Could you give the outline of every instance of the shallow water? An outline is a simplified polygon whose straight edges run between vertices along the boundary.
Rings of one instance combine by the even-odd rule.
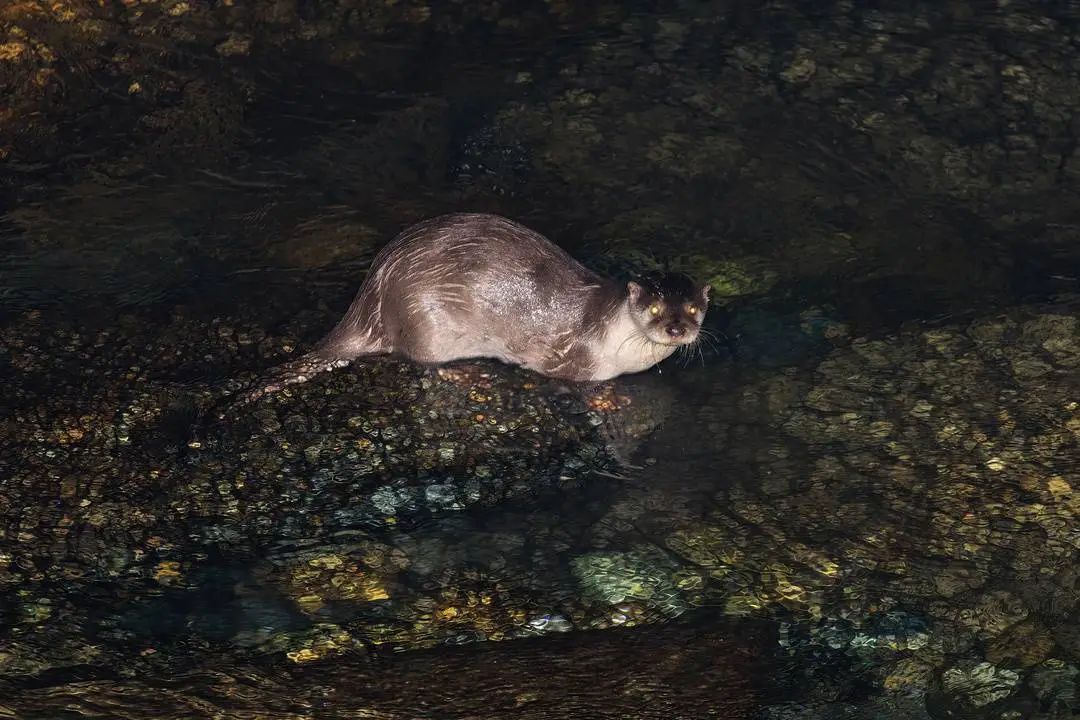
[[[22,122],[3,139],[0,410],[0,717],[1064,718],[1080,705],[1080,523],[1080,166],[1073,117],[1080,108],[1080,9],[1074,4],[998,3],[636,3],[578,8],[562,3],[248,5],[152,3],[111,11],[71,1],[75,20],[16,7],[0,19],[28,54],[0,68]],[[316,342],[347,306],[374,252],[406,224],[451,209],[503,212],[545,233],[589,264],[619,277],[665,265],[711,280],[716,294],[700,350],[614,384],[613,397],[567,397],[541,378],[493,364],[464,385],[389,359],[367,362],[320,377],[217,423],[205,415],[231,382],[245,381]],[[43,68],[42,44],[69,61],[23,86],[10,79]]]

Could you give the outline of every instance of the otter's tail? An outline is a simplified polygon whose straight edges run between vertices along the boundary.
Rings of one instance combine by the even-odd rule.
[[[311,351],[291,361],[286,362],[272,369],[241,392],[242,404],[253,402],[266,395],[280,391],[289,385],[302,383],[323,372],[346,366],[358,357],[385,354],[389,351],[389,346],[384,337],[378,313],[370,313],[364,326],[357,327],[350,316],[355,313],[351,309],[349,314]],[[365,298],[356,304],[364,305]]]
[[[197,410],[189,431],[189,446],[194,447],[193,443],[201,442],[208,422],[212,423],[236,417],[239,412],[263,396],[277,392],[291,385],[305,382],[317,374],[349,364],[353,358],[329,355],[322,345],[296,359],[276,366],[252,382],[244,383],[235,379],[215,384],[210,389],[212,394],[218,395],[218,400]]]
[[[278,392],[290,385],[302,383],[323,372],[348,365],[353,358],[328,355],[318,348],[297,358],[277,366],[258,378],[239,394],[238,401],[242,404],[251,403],[266,395]]]
[[[385,354],[391,350],[381,323],[381,308],[376,295],[365,282],[345,317],[309,352],[295,359],[276,366],[252,382],[236,390],[234,398],[228,403],[223,412],[215,413],[220,418],[265,396],[280,391],[290,385],[302,383],[321,373],[345,366],[361,356]]]
[[[219,396],[217,401],[212,403],[199,412],[196,427],[200,426],[205,418],[222,420],[230,416],[235,416],[237,412],[266,395],[278,392],[288,386],[305,382],[314,376],[337,367],[341,367],[351,362],[351,358],[336,358],[326,355],[318,348],[291,361],[278,365],[250,382],[244,382],[237,379],[231,379],[215,384],[211,389],[212,393]]]

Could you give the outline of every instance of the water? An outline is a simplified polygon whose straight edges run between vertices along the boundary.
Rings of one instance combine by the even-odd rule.
[[[1072,61],[1080,14],[1074,3],[664,3],[575,7],[557,2],[426,6],[418,2],[337,6],[154,4],[107,11],[72,1],[75,19],[31,20],[20,5],[5,17],[40,43],[1,68],[20,120],[3,126],[2,309],[0,495],[0,715],[14,717],[461,717],[1060,718],[1075,714],[1080,661],[1077,555],[1080,353],[1077,164],[1072,116],[1080,106],[1080,81]],[[451,209],[503,212],[545,233],[589,264],[619,277],[657,265],[685,269],[715,285],[702,352],[616,382],[609,395],[584,402],[531,375],[488,363],[489,377],[456,384],[402,363],[379,360],[335,371],[219,424],[201,417],[229,381],[247,379],[311,345],[341,316],[377,248],[404,225]],[[50,66],[40,42],[70,62]]]

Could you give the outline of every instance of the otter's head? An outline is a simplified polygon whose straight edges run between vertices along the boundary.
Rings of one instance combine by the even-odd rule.
[[[677,346],[690,344],[696,341],[706,312],[710,285],[698,285],[683,273],[667,273],[646,276],[628,283],[630,313],[636,325],[649,340],[659,344]]]

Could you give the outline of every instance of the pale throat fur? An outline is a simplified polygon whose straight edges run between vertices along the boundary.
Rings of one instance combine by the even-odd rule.
[[[619,375],[640,372],[657,364],[670,356],[678,349],[678,345],[654,342],[643,331],[635,320],[632,308],[635,299],[629,294],[626,299],[615,307],[610,323],[606,325],[599,344],[594,349],[594,367],[596,371],[593,380],[606,380]]]

